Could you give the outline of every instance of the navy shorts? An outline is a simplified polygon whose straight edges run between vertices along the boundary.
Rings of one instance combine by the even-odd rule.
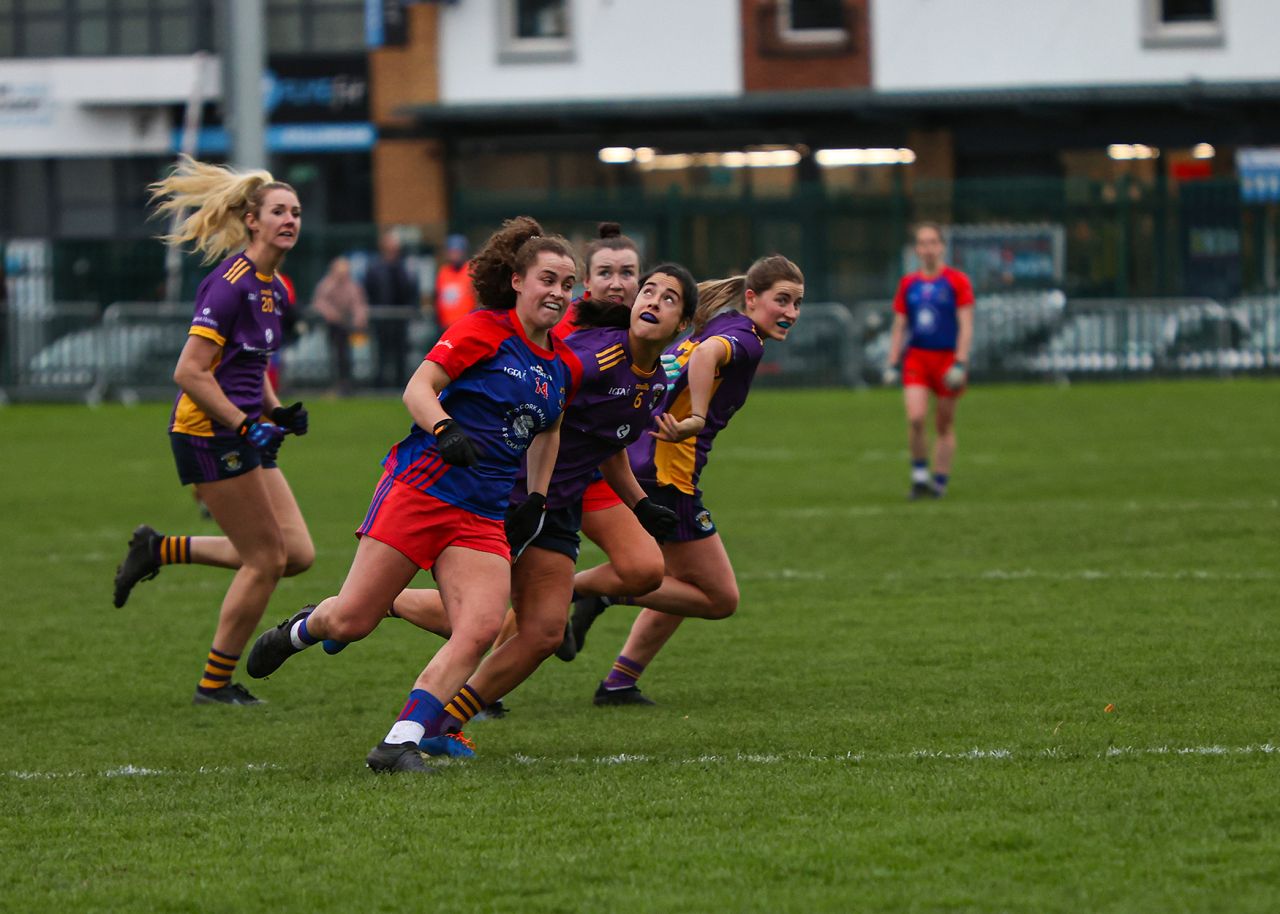
[[[580,549],[580,538],[579,534],[582,524],[582,503],[580,498],[571,506],[545,510],[542,529],[529,545],[568,556],[576,562]],[[512,505],[508,510],[508,516],[516,508]]]
[[[677,517],[677,528],[674,534],[664,539],[664,542],[686,542],[702,539],[714,535],[717,531],[710,512],[702,503],[700,495],[688,495],[674,486],[641,483],[651,501],[676,513]]]
[[[247,441],[237,438],[196,436],[183,433],[170,432],[171,444],[180,480],[183,485],[212,482],[236,477],[259,467],[269,469],[277,467],[276,461],[265,457]]]

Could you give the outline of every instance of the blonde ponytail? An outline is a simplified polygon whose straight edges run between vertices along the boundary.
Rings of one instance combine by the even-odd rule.
[[[746,276],[742,275],[722,279],[705,281],[697,285],[697,297],[698,305],[692,320],[694,333],[699,332],[715,314],[727,307],[740,311],[745,309]]]
[[[183,154],[169,176],[148,186],[157,214],[163,217],[193,211],[183,218],[172,233],[159,236],[167,245],[181,247],[190,243],[194,250],[203,254],[205,263],[214,262],[249,243],[252,237],[245,223],[245,214],[256,211],[267,191],[276,187],[294,191],[290,185],[276,181],[268,171],[258,170],[242,173],[224,167],[201,162]]]

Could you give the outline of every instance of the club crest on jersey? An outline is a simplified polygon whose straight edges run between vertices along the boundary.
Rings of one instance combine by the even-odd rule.
[[[704,509],[695,516],[694,520],[701,531],[708,532],[713,531],[715,527],[709,511]]]
[[[546,411],[536,404],[527,403],[514,407],[508,411],[503,424],[502,435],[505,445],[517,452],[523,452],[528,446],[532,437],[550,424]]]
[[[236,451],[230,451],[221,455],[220,461],[227,472],[238,472],[243,466],[240,454]]]

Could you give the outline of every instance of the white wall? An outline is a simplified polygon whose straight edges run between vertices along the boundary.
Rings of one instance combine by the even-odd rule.
[[[466,0],[441,7],[441,96],[445,104],[508,103],[524,100],[555,101],[665,97],[733,96],[742,92],[741,32],[738,0],[570,0],[574,56],[568,61],[525,63],[499,63],[499,5],[507,0]]]
[[[186,103],[198,71],[192,57],[151,57],[147,58],[70,58],[0,61],[0,158],[164,154],[172,150],[172,125],[166,105]],[[202,75],[204,98],[216,98],[220,90],[220,71],[216,60],[206,60]]]
[[[1144,47],[1143,38],[1144,0],[873,0],[871,19],[873,42],[873,84],[881,91],[948,88],[1065,85],[1095,85],[1272,80],[1280,78],[1280,56],[1275,46],[1280,30],[1280,0],[1219,0],[1225,41],[1217,48]]]

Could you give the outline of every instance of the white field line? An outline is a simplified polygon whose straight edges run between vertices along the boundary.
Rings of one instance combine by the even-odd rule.
[[[1208,569],[1180,569],[1168,571],[1146,570],[1107,571],[1095,569],[1080,569],[1064,571],[1051,571],[1028,568],[1010,569],[997,568],[968,574],[926,575],[931,579],[1005,581],[1038,580],[1071,581],[1107,581],[1111,580],[1228,582],[1271,581],[1280,579],[1280,573],[1266,570],[1226,572]],[[855,574],[832,574],[816,569],[773,568],[775,569],[745,570],[736,575],[740,581],[797,581],[864,580],[875,576]],[[891,571],[879,576],[880,580],[891,583],[902,581],[918,582],[920,575],[916,572]]]
[[[976,747],[961,751],[918,749],[903,753],[866,753],[851,751],[829,755],[810,753],[759,754],[755,753],[709,754],[679,759],[642,754],[624,754],[590,757],[579,756],[553,757],[515,754],[510,758],[520,765],[582,765],[617,766],[639,764],[665,764],[675,766],[704,765],[770,765],[791,762],[826,764],[855,764],[864,762],[929,761],[964,762],[974,761],[1107,759],[1121,757],[1162,757],[1185,756],[1218,757],[1280,755],[1280,745],[1268,743],[1239,746],[1157,746],[1153,747],[1113,746],[1099,753],[1081,753],[1056,747],[1037,750],[1018,750]],[[242,767],[204,766],[194,769],[169,769],[124,765],[100,771],[6,771],[0,776],[21,781],[132,777],[169,777],[202,774],[280,771],[285,769],[272,763],[257,763]],[[456,760],[448,759],[444,763],[457,764]]]
[[[1039,511],[1048,516],[1070,511],[1117,512],[1128,514],[1225,512],[1235,514],[1280,510],[1280,498],[1246,499],[1152,501],[1100,499],[1096,500],[1067,498],[1057,500],[961,501],[944,499],[940,505],[950,514],[988,515],[1015,512],[1022,514]],[[900,507],[871,504],[832,504],[764,510],[738,510],[731,506],[721,507],[720,513],[738,518],[762,518],[775,519],[781,517],[802,519],[862,517],[901,513],[910,509],[905,500]]]

